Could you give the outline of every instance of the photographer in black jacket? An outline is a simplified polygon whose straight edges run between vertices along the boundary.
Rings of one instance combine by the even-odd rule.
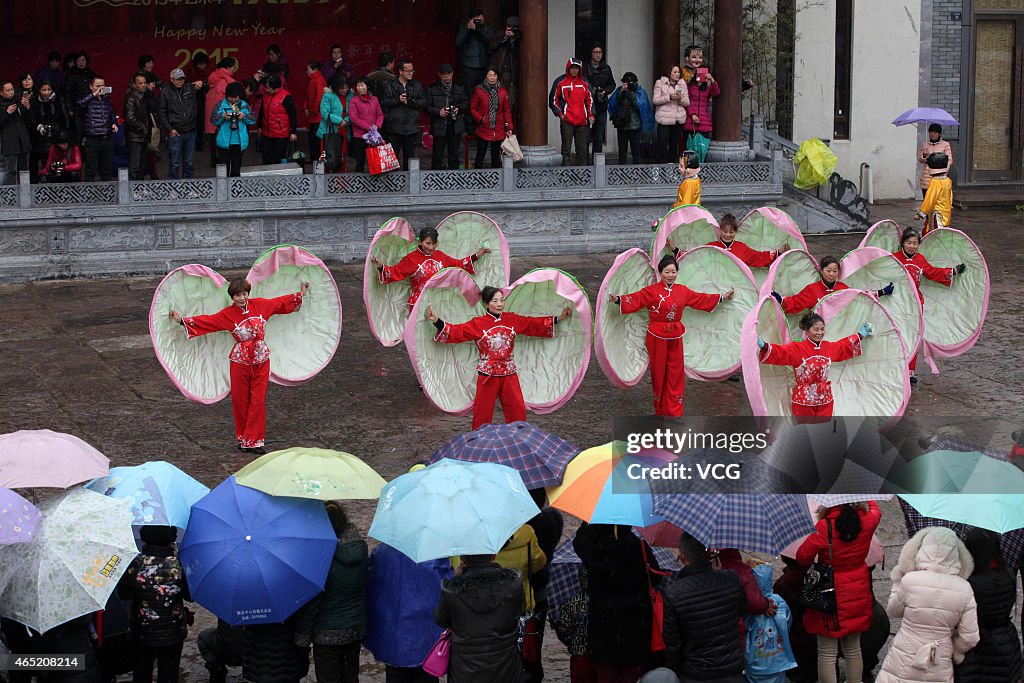
[[[433,138],[433,144],[431,170],[445,169],[456,170],[460,169],[459,156],[460,142],[465,133],[465,122],[469,112],[469,98],[460,84],[454,82],[452,65],[445,63],[439,67],[438,80],[428,88],[426,109],[430,119],[430,131]]]
[[[594,101],[594,122],[590,129],[591,154],[602,152],[605,138],[607,124],[608,98],[616,88],[616,82],[610,67],[604,59],[604,48],[602,44],[596,42],[592,47],[590,60],[584,63],[583,75],[590,85]]]

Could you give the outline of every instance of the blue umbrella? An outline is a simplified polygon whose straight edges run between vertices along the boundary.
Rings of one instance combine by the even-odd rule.
[[[22,497],[10,489],[0,487],[0,545],[23,543],[31,541],[42,518],[41,512],[34,506]]]
[[[955,126],[960,124],[954,117],[944,110],[940,108],[935,108],[925,107],[923,108],[914,108],[904,112],[891,122],[894,126],[901,126],[916,123],[936,123],[942,125],[950,125]]]
[[[136,466],[112,468],[107,476],[95,479],[86,484],[86,488],[110,497],[128,500],[134,525],[167,525],[185,529],[188,525],[191,506],[210,492],[208,488],[172,464],[162,461],[152,461]]]
[[[560,484],[567,465],[580,451],[578,447],[554,435],[548,433],[526,422],[519,421],[507,424],[486,424],[474,431],[460,435],[437,450],[427,462],[433,463],[445,458],[471,462],[489,462],[506,465],[518,471],[527,487],[531,489]]]
[[[252,488],[241,486],[230,477],[194,505],[179,553],[194,600],[231,625],[282,622],[323,589],[331,559],[338,542],[322,502],[309,499],[274,497]]]
[[[423,469],[400,476],[385,486],[382,490],[369,535],[399,550],[416,562],[467,554],[496,554],[519,527],[539,512],[518,472],[507,466],[490,463],[473,463],[446,459]]]

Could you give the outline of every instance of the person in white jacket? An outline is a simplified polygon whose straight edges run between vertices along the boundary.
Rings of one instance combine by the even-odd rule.
[[[672,65],[666,70],[664,75],[655,82],[652,103],[654,107],[655,121],[657,125],[657,158],[660,163],[667,163],[676,161],[679,155],[679,144],[683,124],[686,119],[686,108],[690,103],[687,84],[682,79],[682,72],[679,65]]]
[[[975,598],[967,579],[973,571],[973,561],[970,554],[952,530],[942,527],[927,527],[919,531],[904,545],[897,565],[892,572],[892,587],[887,609],[890,618],[902,618],[902,624],[896,634],[875,683],[952,683],[954,679],[954,664],[959,664],[980,639]]]

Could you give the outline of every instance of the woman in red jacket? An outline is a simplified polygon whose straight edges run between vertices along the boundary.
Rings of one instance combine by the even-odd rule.
[[[474,89],[470,104],[470,114],[477,124],[476,135],[479,141],[473,168],[483,168],[484,157],[489,147],[491,152],[491,167],[496,168],[500,167],[501,142],[514,132],[511,110],[506,89],[500,86],[496,69],[489,68],[482,83]]]
[[[320,108],[322,98],[328,85],[321,71],[321,63],[313,61],[309,61],[306,68],[307,82],[307,94],[304,112],[307,121],[309,158],[311,164],[321,157],[321,139],[318,134],[319,125],[322,119]]]
[[[876,503],[872,501],[868,503],[846,504],[827,508],[819,508],[816,532],[808,537],[798,549],[796,560],[801,566],[809,566],[814,560],[833,566],[836,593],[837,615],[828,615],[809,609],[804,613],[803,624],[808,632],[817,635],[818,649],[818,676],[820,683],[836,683],[836,662],[839,646],[846,662],[846,680],[859,683],[863,674],[863,663],[860,648],[860,634],[868,631],[871,625],[873,606],[870,571],[865,563],[872,535],[879,524],[881,513]]]

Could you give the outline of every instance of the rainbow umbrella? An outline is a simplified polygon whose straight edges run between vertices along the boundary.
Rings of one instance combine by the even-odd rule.
[[[613,442],[585,450],[568,463],[561,485],[547,488],[550,505],[591,523],[617,524],[646,527],[664,520],[654,513],[649,480],[639,476],[644,468],[663,466],[675,460],[675,456],[665,451],[650,450],[634,455],[625,454],[624,444],[616,449]]]

